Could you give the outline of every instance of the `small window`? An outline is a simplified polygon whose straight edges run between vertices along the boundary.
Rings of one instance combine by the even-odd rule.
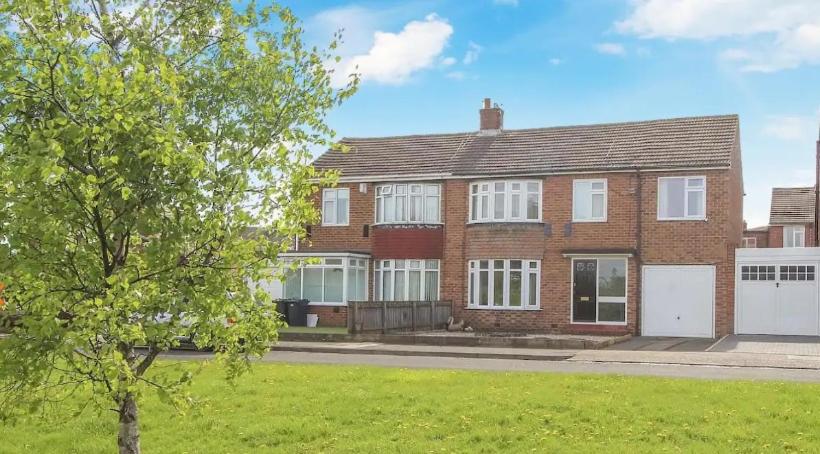
[[[757,248],[757,238],[755,237],[743,237],[742,240],[741,247],[744,248]]]
[[[339,188],[337,189],[324,189],[323,194],[322,217],[322,224],[328,226],[344,226],[348,225],[349,204],[349,189],[345,188]]]
[[[815,281],[815,266],[811,265],[789,265],[787,266],[780,266],[780,281]]]
[[[597,180],[573,180],[573,222],[602,222],[607,220],[607,179],[599,179]]]
[[[800,225],[792,226],[783,226],[783,247],[790,248],[805,247],[805,226]]]
[[[745,265],[741,267],[741,280],[746,281],[775,281],[775,266],[771,265]]]
[[[706,212],[705,177],[659,177],[658,182],[658,220],[702,220],[706,218]]]

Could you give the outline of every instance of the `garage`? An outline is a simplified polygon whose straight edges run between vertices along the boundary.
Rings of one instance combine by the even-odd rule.
[[[739,249],[736,258],[736,332],[740,334],[804,335],[814,336],[820,335],[820,300],[818,296],[817,271],[820,264],[820,248],[783,248],[781,249]]]
[[[642,326],[641,331],[644,336],[698,337],[714,337],[714,306],[715,284],[715,267],[710,265],[645,265],[642,270],[642,309],[641,314]]]

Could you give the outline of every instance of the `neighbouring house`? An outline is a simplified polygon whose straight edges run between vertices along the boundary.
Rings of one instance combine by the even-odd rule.
[[[812,247],[816,245],[816,234],[815,229],[817,197],[815,186],[808,187],[772,188],[771,204],[767,247],[777,248]]]
[[[284,282],[284,296],[308,298],[322,325],[344,325],[348,300],[451,300],[455,317],[480,330],[487,330],[714,337],[733,332],[734,284],[734,253],[742,238],[743,187],[738,116],[732,115],[666,119],[620,123],[510,130],[503,128],[504,111],[486,99],[479,113],[480,130],[461,133],[342,139],[351,152],[327,151],[314,162],[317,168],[341,171],[338,187],[320,189],[315,202],[322,211],[322,223],[309,228],[309,238],[286,256],[315,258]]]
[[[768,245],[769,225],[752,228],[747,228],[745,221],[744,224],[743,235],[741,245],[742,248],[765,248],[769,247]]]

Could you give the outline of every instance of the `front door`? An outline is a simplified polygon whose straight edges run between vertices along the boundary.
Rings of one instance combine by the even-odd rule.
[[[597,260],[593,259],[579,259],[573,261],[573,305],[572,322],[586,322],[595,323],[597,319],[596,314],[596,307],[597,287],[596,283],[597,275]]]

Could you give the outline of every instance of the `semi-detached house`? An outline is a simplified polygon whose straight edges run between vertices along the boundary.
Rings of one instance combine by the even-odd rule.
[[[344,325],[347,300],[440,300],[452,302],[455,317],[480,330],[531,331],[562,333],[622,333],[713,337],[733,332],[734,249],[741,243],[743,188],[737,115],[665,119],[622,123],[512,130],[503,129],[503,110],[485,98],[478,132],[342,139],[350,152],[327,151],[314,162],[316,168],[340,170],[339,186],[320,189],[315,202],[322,212],[322,224],[309,227],[309,237],[288,255],[318,259],[291,275],[284,284],[285,296],[311,299],[311,312],[319,315],[320,325]]]

